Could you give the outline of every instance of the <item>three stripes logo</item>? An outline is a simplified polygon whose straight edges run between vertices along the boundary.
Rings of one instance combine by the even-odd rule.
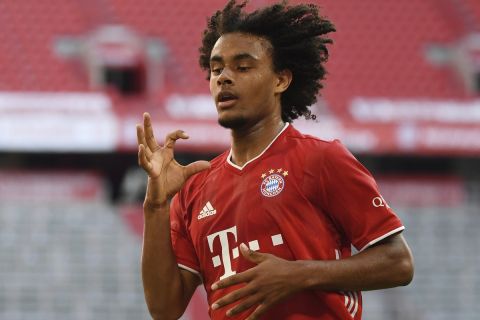
[[[359,296],[357,292],[343,292],[343,291],[340,293],[344,295],[344,301],[345,307],[352,318],[354,318],[358,311],[359,307]],[[335,252],[336,260],[338,260],[341,258],[341,254],[339,250],[335,249]]]
[[[208,201],[204,207],[200,212],[197,218],[199,220],[216,214],[216,210],[213,207],[209,201]]]
[[[358,310],[359,306],[359,301],[357,292],[342,292],[344,295],[344,303],[347,310],[352,318],[354,318]]]

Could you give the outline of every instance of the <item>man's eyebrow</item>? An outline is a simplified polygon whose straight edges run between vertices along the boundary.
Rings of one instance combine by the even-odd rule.
[[[210,59],[210,62],[223,62],[223,58],[221,56],[215,55],[216,56],[212,56]]]
[[[257,58],[252,55],[248,53],[242,53],[235,55],[233,58],[234,61],[249,59],[254,60],[258,60]]]
[[[252,55],[248,53],[238,53],[240,54],[236,54],[233,58],[234,61],[245,60],[245,59],[258,60],[258,58],[257,58]],[[221,56],[217,55],[215,55],[210,58],[210,62],[223,62],[224,60]]]

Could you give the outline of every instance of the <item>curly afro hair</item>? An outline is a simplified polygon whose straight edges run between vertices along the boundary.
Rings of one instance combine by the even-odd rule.
[[[323,64],[328,60],[327,44],[331,44],[332,40],[323,35],[335,31],[333,24],[328,20],[320,16],[316,5],[312,4],[288,5],[286,1],[268,6],[248,14],[243,11],[246,5],[246,0],[238,5],[235,0],[230,0],[223,10],[217,12],[208,19],[208,24],[203,34],[199,62],[202,69],[210,72],[210,60],[211,52],[217,40],[224,34],[236,32],[251,34],[269,40],[273,48],[272,56],[274,71],[277,72],[288,69],[292,72],[293,78],[289,88],[281,95],[282,119],[287,123],[301,116],[311,120],[316,118],[308,108],[316,102],[318,92],[323,86],[321,82],[325,77],[326,71]]]

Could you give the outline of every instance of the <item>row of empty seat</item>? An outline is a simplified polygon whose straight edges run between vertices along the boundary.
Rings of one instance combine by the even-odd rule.
[[[139,237],[128,224],[129,219],[121,218],[125,211],[103,200],[90,202],[82,201],[37,201],[32,202],[2,201],[0,205],[0,318],[12,320],[29,319],[43,320],[60,319],[149,319],[143,296],[139,266],[141,242]],[[409,320],[430,319],[443,320],[452,319],[475,320],[480,312],[480,304],[476,303],[480,296],[480,257],[476,254],[480,239],[477,235],[480,223],[477,204],[467,204],[450,208],[428,207],[395,208],[406,226],[405,234],[414,254],[416,271],[414,281],[407,287],[364,293],[365,309],[364,318],[371,320]],[[182,319],[206,320],[206,303],[200,316],[198,310],[203,307],[196,302],[196,313],[190,309]]]
[[[138,0],[72,1],[52,0],[39,2],[30,0],[26,1],[5,1],[0,3],[0,62],[2,66],[0,77],[0,90],[23,91],[89,91],[86,70],[77,63],[55,55],[54,45],[59,38],[71,36],[79,37],[104,24],[117,23],[129,25],[144,37],[155,37],[163,40],[168,48],[169,56],[165,66],[168,77],[171,81],[169,89],[183,94],[207,93],[208,89],[204,74],[198,66],[198,49],[208,16],[224,5],[225,1],[216,0],[204,2],[200,5],[188,0],[173,1]],[[317,1],[322,8],[322,13],[334,22],[338,31],[332,36],[336,43],[331,48],[331,58],[327,65],[329,73],[324,96],[335,111],[342,114],[351,98],[357,96],[405,97],[460,98],[465,96],[465,90],[450,71],[432,66],[425,57],[425,47],[430,43],[445,44],[451,43],[462,37],[465,31],[455,27],[459,22],[456,10],[447,10],[449,5],[455,5],[455,0],[437,1],[433,0],[385,1],[366,0],[361,2],[324,0]],[[479,19],[478,1],[471,0],[465,2],[475,19]],[[249,1],[250,10],[272,1]]]
[[[140,239],[129,231],[117,214],[115,208],[103,202],[90,203],[86,202],[70,203],[60,201],[56,202],[24,203],[3,201],[0,205],[0,318],[12,320],[31,319],[37,320],[74,319],[148,319],[146,307],[144,300],[139,269],[140,249]]]

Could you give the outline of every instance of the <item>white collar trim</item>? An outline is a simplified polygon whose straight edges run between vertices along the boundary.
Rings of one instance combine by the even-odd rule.
[[[264,154],[277,139],[286,129],[289,125],[289,123],[287,122],[280,132],[276,135],[267,147],[258,155],[252,159],[246,162],[243,166],[239,166],[235,164],[231,161],[232,151],[232,149],[231,148],[227,158],[227,163],[235,168],[239,170],[243,170],[246,166],[260,157]]]

